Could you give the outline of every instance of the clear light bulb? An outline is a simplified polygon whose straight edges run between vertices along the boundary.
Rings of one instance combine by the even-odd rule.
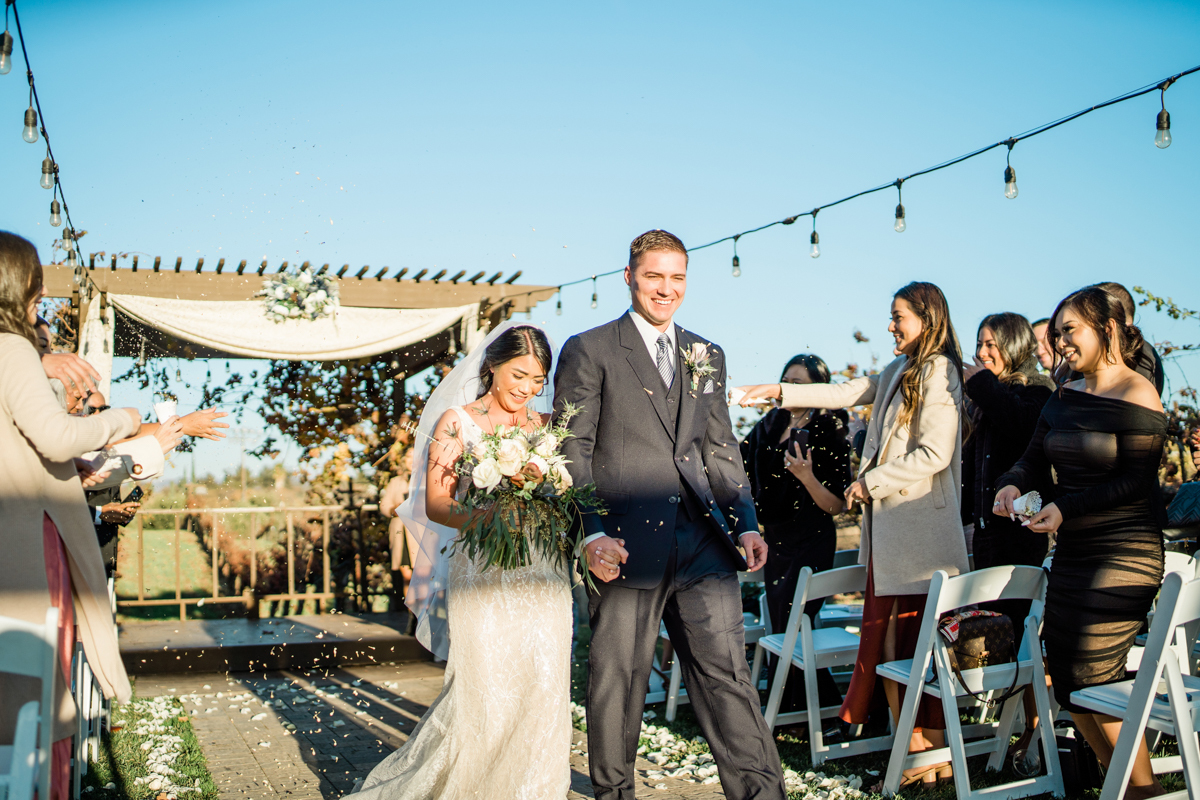
[[[31,144],[38,142],[37,117],[37,112],[32,106],[27,109],[24,118],[23,140]]]
[[[905,210],[903,204],[898,204],[896,208],[894,230],[899,233],[903,233],[906,229]]]
[[[556,305],[556,315],[561,317],[562,313],[562,305],[561,298],[558,298]]]
[[[591,303],[591,309],[598,309],[598,295],[594,292],[592,296]]]
[[[531,321],[533,317],[531,308],[526,311],[526,319],[527,321]]]
[[[56,199],[51,202],[50,224],[55,227],[62,226],[61,207],[60,202]]]
[[[42,172],[40,182],[41,187],[48,190],[53,188],[54,184],[54,164],[50,158],[46,157],[42,163]]]
[[[71,281],[74,286],[80,285],[80,277],[78,269],[72,271],[71,276]]]
[[[1005,197],[1012,200],[1018,196],[1018,190],[1016,182],[1015,171],[1011,166],[1007,166],[1004,174],[1005,184]]]
[[[732,261],[732,277],[737,278],[741,276],[740,260],[738,256],[734,254]]]
[[[817,258],[820,256],[819,237],[816,231],[813,231],[810,237],[811,248],[810,249],[810,257]]]
[[[77,260],[75,251],[73,250],[69,250],[65,261],[66,266],[70,267],[74,269],[79,265]]]
[[[0,37],[0,75],[7,74],[11,71],[12,65],[13,38],[6,29]]]
[[[1171,145],[1172,139],[1170,131],[1170,115],[1164,108],[1159,113],[1157,117],[1157,130],[1155,140],[1155,145],[1161,149],[1165,149]]]

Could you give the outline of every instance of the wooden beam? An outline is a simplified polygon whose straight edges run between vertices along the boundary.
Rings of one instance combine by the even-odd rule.
[[[502,276],[502,272],[497,272],[485,282],[489,285],[494,285],[497,280]]]
[[[320,269],[316,274],[321,275],[328,271],[330,265],[326,262]]]
[[[457,284],[460,279],[466,274],[466,270],[460,270],[457,274],[450,278],[451,283]]]
[[[95,258],[96,254],[92,252],[89,256],[89,269],[95,269]]]
[[[131,271],[136,273],[137,272],[139,256],[135,255],[134,254],[132,264]]]
[[[308,261],[304,261],[301,266],[302,271],[303,270],[307,270],[310,266],[310,262]]]
[[[476,286],[463,281],[455,284],[444,281],[436,284],[426,280],[388,280],[380,282],[346,279],[339,282],[340,304],[350,307],[401,309],[452,307],[477,302],[484,303],[483,314],[508,302],[515,312],[525,311],[537,302],[552,299],[558,287],[520,285]],[[155,298],[188,298],[217,301],[253,301],[262,284],[262,279],[253,273],[241,275],[231,272],[218,275],[215,271],[152,274],[145,270],[118,269],[114,271],[98,270],[92,274],[93,282],[99,292]],[[63,265],[46,265],[43,269],[49,296],[68,298],[72,294],[71,270]]]
[[[394,277],[394,280],[400,281],[403,276],[409,271],[408,268],[401,268]]]
[[[177,257],[175,265],[174,272],[178,274],[181,270],[182,261],[182,257]],[[113,263],[115,268],[115,255]]]
[[[356,273],[355,278],[361,280],[362,278],[367,272],[369,268],[369,265],[365,265]]]
[[[153,271],[157,274],[160,270],[161,264],[161,256],[156,256],[153,267]]]
[[[375,280],[380,281],[390,268],[386,266],[380,270],[375,276]]]
[[[342,268],[340,268],[336,274],[337,278],[341,279],[346,273],[349,269],[349,264],[344,264]]]
[[[447,271],[446,269],[442,269],[431,277],[431,281],[437,282],[445,275]]]
[[[247,265],[247,260],[241,260],[237,269],[237,274],[242,275]]]
[[[269,263],[265,260],[263,260],[258,268],[257,273],[260,277],[263,275]]]
[[[475,285],[486,273],[483,271],[481,271],[468,280],[470,284]]]
[[[424,276],[428,273],[428,269],[421,269],[413,276],[413,281],[419,283]]]
[[[519,270],[512,274],[504,283],[507,285],[512,285],[521,275],[523,271]]]
[[[280,274],[286,272],[288,268],[288,261],[284,261],[281,266],[277,274]]]
[[[225,258],[220,258],[216,270],[217,274],[222,274],[225,262]]]
[[[111,257],[111,264],[110,269],[115,271],[117,267],[117,255],[113,254]]]

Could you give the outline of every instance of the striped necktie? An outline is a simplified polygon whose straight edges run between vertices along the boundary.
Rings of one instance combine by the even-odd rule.
[[[673,384],[675,364],[670,352],[670,340],[667,334],[663,333],[657,338],[657,368],[666,386],[669,390]]]

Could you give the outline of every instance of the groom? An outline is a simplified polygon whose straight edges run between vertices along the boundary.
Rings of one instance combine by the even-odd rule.
[[[598,580],[598,592],[589,592],[591,638],[587,700],[587,716],[591,779],[597,800],[634,800],[635,759],[647,687],[661,621],[665,622],[696,717],[715,757],[725,795],[736,800],[786,797],[779,758],[747,665],[738,570],[762,568],[768,548],[759,535],[755,512],[726,404],[726,367],[721,349],[672,323],[686,290],[688,256],[682,241],[666,231],[652,230],[633,240],[625,273],[633,308],[619,319],[569,339],[562,349],[555,378],[556,414],[569,402],[579,408],[563,450],[576,486],[594,482],[608,514],[584,516],[586,564]]]

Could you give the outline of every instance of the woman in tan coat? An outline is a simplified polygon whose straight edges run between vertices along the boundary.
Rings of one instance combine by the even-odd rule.
[[[937,285],[914,281],[898,291],[893,299],[889,329],[895,339],[895,359],[881,373],[838,384],[771,384],[744,388],[743,406],[759,398],[780,398],[784,407],[837,408],[874,404],[857,480],[846,489],[846,500],[864,505],[860,562],[869,566],[860,646],[851,684],[841,710],[841,719],[853,724],[866,723],[875,691],[876,664],[913,657],[932,573],[940,569],[952,576],[969,570],[960,514],[962,423],[962,360],[945,299]],[[922,700],[909,752],[944,747],[944,721],[939,704]],[[903,785],[952,781],[949,763],[906,771]],[[898,721],[903,687],[885,678],[883,687],[894,721]]]
[[[75,722],[74,702],[67,690],[77,628],[94,675],[105,695],[127,702],[131,688],[119,655],[101,555],[74,458],[137,432],[140,420],[136,409],[111,409],[86,417],[69,416],[57,401],[39,359],[34,328],[37,305],[43,294],[43,274],[36,249],[26,239],[0,231],[0,454],[0,545],[4,554],[0,567],[0,614],[40,624],[51,604],[59,608],[59,645],[62,670],[56,676],[56,706],[49,715],[54,721],[51,787],[39,790],[46,800],[65,800],[69,795],[70,736]],[[0,675],[0,737],[11,737],[17,711],[27,701],[40,699],[40,681]]]

